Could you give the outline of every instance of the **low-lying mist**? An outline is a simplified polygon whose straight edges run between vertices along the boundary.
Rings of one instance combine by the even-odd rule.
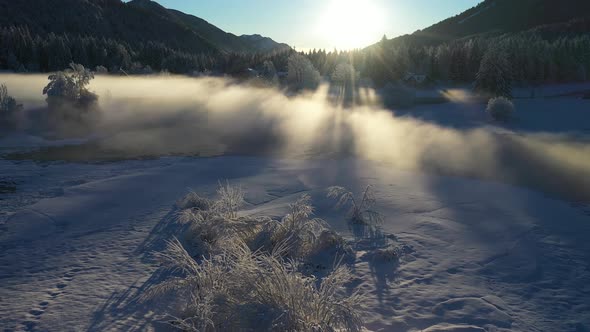
[[[354,157],[382,162],[397,168],[440,174],[490,179],[519,184],[581,200],[590,201],[590,144],[562,135],[510,133],[499,134],[485,128],[459,130],[417,120],[410,117],[396,117],[394,112],[382,108],[374,92],[365,89],[358,93],[353,107],[343,107],[333,90],[324,85],[314,92],[288,96],[282,91],[249,86],[220,78],[193,78],[169,76],[127,77],[98,76],[91,84],[90,89],[99,95],[100,115],[95,118],[91,135],[95,140],[95,144],[104,150],[125,152],[132,156],[180,154],[198,155],[243,154],[261,154],[292,158],[321,157]],[[40,93],[47,82],[45,75],[0,75],[0,82],[5,82],[13,96],[23,103],[27,113],[44,112],[44,96]]]

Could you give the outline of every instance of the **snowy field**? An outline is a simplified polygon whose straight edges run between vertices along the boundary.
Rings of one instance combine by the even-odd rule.
[[[2,224],[1,253],[0,323],[5,330],[71,331],[88,330],[127,330],[140,331],[162,327],[153,321],[154,311],[133,301],[138,292],[154,282],[152,274],[157,268],[145,255],[162,247],[163,240],[177,234],[171,221],[175,202],[189,188],[213,194],[217,179],[228,179],[246,188],[248,205],[243,214],[280,215],[303,191],[311,194],[318,209],[317,214],[346,236],[357,251],[353,271],[359,285],[370,293],[365,305],[367,328],[371,330],[412,331],[476,331],[486,329],[533,331],[582,331],[590,325],[590,247],[587,238],[590,233],[590,215],[581,207],[532,191],[495,183],[409,173],[354,160],[296,161],[241,157],[172,158],[155,161],[129,162],[101,165],[56,164],[45,167],[23,162],[18,168],[28,176],[23,194],[36,203],[25,202]],[[357,190],[367,184],[375,185],[379,209],[387,218],[376,233],[350,229],[325,198],[325,189],[331,185],[344,185]],[[398,264],[372,261],[367,252],[388,246],[390,241],[407,245],[411,250]],[[41,187],[50,188],[43,198],[32,195]],[[35,185],[35,178],[43,178],[42,183]],[[3,195],[9,201],[17,198]]]
[[[353,266],[354,284],[369,294],[362,306],[366,329],[373,331],[584,331],[590,330],[590,217],[588,187],[590,102],[572,97],[516,99],[517,118],[506,126],[491,122],[483,110],[485,105],[465,102],[423,106],[395,112],[396,117],[352,114],[348,126],[338,127],[355,132],[356,149],[354,153],[315,153],[308,157],[281,155],[234,156],[221,153],[219,157],[167,156],[161,158],[82,162],[0,159],[0,331],[158,331],[168,329],[158,321],[159,308],[136,301],[138,294],[159,281],[158,267],[149,254],[163,248],[164,241],[182,234],[174,222],[175,202],[190,189],[213,196],[219,180],[226,179],[245,188],[247,204],[241,215],[283,216],[288,206],[303,193],[311,194],[317,214],[345,237],[356,253]],[[369,229],[348,224],[344,215],[325,197],[328,186],[343,185],[357,193],[372,184],[377,197],[377,209],[386,218],[379,227]],[[49,144],[60,146],[80,141],[48,142],[39,138],[18,136],[0,139],[1,155]],[[374,253],[392,246],[403,246],[406,252],[398,262],[377,260]],[[522,161],[505,165],[523,168],[509,175],[495,164],[523,154]],[[489,144],[507,136],[521,148],[504,153],[505,143]],[[462,164],[440,169],[451,160],[443,155],[464,146],[465,152],[450,156]],[[268,125],[283,121],[257,112],[254,119],[266,120]],[[292,101],[285,109],[314,106],[301,101]],[[233,107],[228,101],[217,107],[211,101],[208,105],[224,111]],[[208,125],[214,126],[228,119],[208,118]],[[405,144],[418,144],[422,139],[434,141],[412,149]],[[537,171],[541,173],[520,182],[516,178]],[[496,154],[477,152],[492,145]],[[322,129],[333,135],[334,127],[311,126]],[[304,121],[296,125],[297,131],[310,125]],[[495,167],[484,168],[481,159],[486,160]],[[247,106],[259,102],[255,99],[246,99]],[[327,134],[317,141],[324,146]],[[272,99],[265,101],[272,106],[279,101]],[[211,99],[223,99],[224,95],[213,95]],[[176,143],[175,136],[165,136]]]

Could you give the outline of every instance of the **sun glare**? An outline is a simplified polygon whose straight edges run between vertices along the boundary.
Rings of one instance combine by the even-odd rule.
[[[318,32],[323,38],[327,44],[340,50],[346,50],[356,48],[362,48],[378,41],[385,32],[385,22],[382,12],[373,0],[332,0],[325,10],[318,25]]]

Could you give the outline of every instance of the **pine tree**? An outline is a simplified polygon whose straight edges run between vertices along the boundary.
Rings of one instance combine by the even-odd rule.
[[[480,65],[480,68],[477,74],[475,85],[476,91],[489,95],[491,97],[501,97],[512,98],[510,63],[505,52],[497,46],[492,46],[485,54]]]

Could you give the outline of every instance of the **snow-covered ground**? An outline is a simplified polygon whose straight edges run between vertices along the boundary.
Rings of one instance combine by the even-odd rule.
[[[19,193],[2,195],[2,201],[17,206],[0,227],[0,325],[6,331],[48,331],[113,330],[140,331],[163,328],[154,321],[154,310],[136,302],[133,296],[157,280],[156,267],[147,256],[149,252],[162,248],[162,241],[176,233],[171,219],[175,201],[190,188],[205,193],[213,193],[218,179],[229,179],[247,189],[245,214],[282,215],[287,205],[306,191],[313,196],[318,216],[327,219],[335,229],[345,234],[357,251],[354,273],[359,285],[370,293],[365,305],[367,329],[390,331],[478,331],[482,330],[551,331],[583,331],[590,327],[590,215],[578,206],[546,197],[541,193],[496,183],[404,172],[358,160],[288,160],[244,157],[177,158],[92,165],[79,165],[62,163],[44,164],[2,161],[2,167],[16,175]],[[349,228],[343,215],[332,208],[332,203],[325,199],[325,189],[331,185],[342,185],[358,190],[368,184],[375,185],[380,211],[387,217],[381,228],[371,232]],[[364,251],[387,245],[391,240],[412,248],[399,264],[374,261]],[[29,205],[18,200],[23,193],[36,202]],[[47,195],[32,194],[48,187],[56,189]]]
[[[536,89],[536,98],[529,98],[530,88],[517,88],[514,92],[516,99],[514,100],[515,108],[514,118],[508,123],[502,124],[495,123],[484,110],[485,106],[481,100],[473,99],[472,93],[465,89],[451,89],[444,93],[446,97],[455,102],[433,105],[419,105],[411,109],[397,110],[396,114],[403,116],[409,116],[439,125],[457,128],[473,128],[489,126],[495,126],[523,132],[571,134],[580,134],[590,136],[590,100],[583,99],[578,96],[564,96],[582,91],[590,91],[590,85],[586,83],[581,84],[568,84],[543,86]],[[423,94],[431,93],[435,90],[425,90]]]
[[[353,268],[356,285],[369,292],[363,311],[367,329],[377,331],[590,331],[590,153],[590,102],[571,94],[587,88],[586,84],[545,87],[533,98],[527,98],[525,89],[515,91],[516,117],[506,124],[493,122],[485,112],[485,105],[460,89],[445,91],[451,103],[419,106],[406,110],[376,110],[371,107],[349,112],[330,103],[323,94],[288,98],[273,91],[244,88],[214,80],[107,78],[100,86],[112,88],[113,98],[104,98],[105,118],[88,156],[102,153],[100,149],[121,148],[125,157],[125,148],[147,154],[202,153],[202,146],[221,145],[217,153],[255,154],[259,156],[167,157],[106,162],[113,154],[84,163],[0,159],[0,331],[144,331],[166,329],[156,318],[159,308],[136,301],[136,296],[161,278],[149,253],[163,248],[164,241],[181,232],[174,222],[175,202],[190,189],[212,196],[220,180],[228,179],[247,190],[245,214],[283,216],[288,205],[304,193],[310,193],[318,215],[346,237],[357,253]],[[371,183],[376,191],[379,210],[386,219],[376,230],[349,226],[342,211],[337,211],[325,196],[328,186],[342,185],[358,193]],[[85,140],[47,141],[31,135],[0,138],[0,156],[47,146],[81,145],[77,149],[89,148]],[[17,76],[9,86],[23,87],[19,99],[43,103],[38,95],[44,76],[27,96],[28,79]],[[406,253],[399,262],[378,260],[373,253],[390,245],[403,246]],[[283,141],[293,154],[264,154],[270,141]],[[144,100],[146,90],[162,94]]]

